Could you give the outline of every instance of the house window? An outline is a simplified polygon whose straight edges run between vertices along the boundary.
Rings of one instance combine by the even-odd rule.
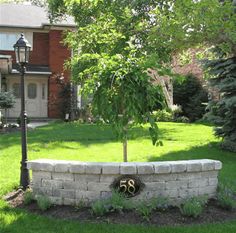
[[[12,50],[14,50],[13,46],[20,37],[20,31],[19,33],[9,32],[0,32],[0,50],[14,51]],[[33,38],[33,33],[31,32],[26,32],[24,33],[25,37],[32,46]]]
[[[21,95],[20,84],[18,83],[14,83],[12,86],[13,93],[15,97],[15,98],[19,99]]]
[[[37,96],[37,85],[35,83],[32,83],[28,84],[28,98],[31,99],[35,99]]]

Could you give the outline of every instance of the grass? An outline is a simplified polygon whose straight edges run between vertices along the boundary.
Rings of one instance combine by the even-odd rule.
[[[211,126],[201,124],[159,123],[160,133],[164,146],[162,147],[153,147],[148,136],[148,127],[136,128],[130,132],[128,146],[128,157],[129,161],[155,161],[166,160],[197,159],[204,158],[217,159],[223,162],[223,168],[220,174],[220,179],[226,179],[235,183],[236,179],[236,154],[220,150],[217,144],[219,140],[213,136]],[[83,125],[76,123],[54,123],[29,132],[28,137],[28,154],[29,160],[40,158],[62,159],[86,161],[122,161],[122,144],[116,141],[115,136],[112,132],[109,126]],[[119,225],[99,224],[88,224],[69,221],[61,221],[33,215],[21,210],[12,209],[6,206],[6,202],[0,201],[0,232],[43,232],[47,233],[56,232],[94,232],[98,233],[103,232],[123,232],[127,233],[136,232],[173,232],[173,228],[169,227],[156,228],[152,227],[143,227]],[[18,185],[19,181],[19,171],[21,155],[20,138],[20,133],[0,135],[0,197]],[[174,232],[236,232],[236,221],[222,224],[214,224],[201,226],[175,227]]]

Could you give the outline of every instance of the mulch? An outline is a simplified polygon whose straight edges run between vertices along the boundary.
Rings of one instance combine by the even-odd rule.
[[[24,209],[31,213],[38,214],[44,216],[51,217],[59,219],[68,220],[74,220],[82,222],[101,223],[128,224],[141,224],[145,225],[166,226],[188,225],[197,224],[216,223],[220,223],[232,220],[236,220],[236,209],[230,211],[220,208],[215,200],[210,200],[205,208],[203,213],[197,218],[187,217],[182,216],[178,208],[176,207],[172,207],[165,211],[153,211],[150,217],[149,221],[145,220],[139,214],[134,211],[111,212],[101,217],[94,216],[91,212],[91,208],[86,207],[62,206],[55,205],[51,206],[48,210],[44,211],[40,210],[35,201],[28,205],[24,205],[23,200],[23,190],[18,190],[8,194],[4,199],[8,202],[11,207],[16,208]]]

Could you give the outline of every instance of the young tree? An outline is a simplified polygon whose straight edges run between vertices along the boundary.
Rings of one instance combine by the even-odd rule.
[[[68,32],[65,41],[74,52],[72,58],[67,64],[72,68],[73,80],[83,84],[83,95],[93,95],[92,106],[93,115],[100,117],[103,121],[112,125],[115,131],[123,143],[123,153],[124,161],[127,161],[127,140],[128,130],[135,125],[150,122],[150,134],[154,145],[158,144],[157,126],[152,117],[151,111],[156,107],[162,108],[164,104],[164,100],[161,87],[152,85],[151,78],[147,72],[147,68],[153,68],[159,65],[159,58],[149,47],[147,38],[148,36],[148,31],[152,24],[152,17],[150,14],[152,7],[152,1],[49,1],[49,5],[51,10],[51,15],[65,11],[75,17],[77,28],[75,31]]]

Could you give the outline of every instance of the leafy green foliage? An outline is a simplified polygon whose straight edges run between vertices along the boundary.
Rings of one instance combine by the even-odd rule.
[[[109,206],[107,205],[107,201],[105,200],[99,200],[95,201],[93,204],[92,202],[91,208],[92,214],[94,214],[96,216],[102,216],[109,212]]]
[[[161,110],[158,110],[153,112],[153,115],[156,121],[167,122],[173,121],[173,116],[172,112],[168,111],[165,109]]]
[[[236,193],[234,189],[233,190],[232,185],[221,183],[220,183],[218,187],[217,198],[218,203],[220,207],[225,208],[223,209],[231,210],[236,207]]]
[[[142,216],[144,220],[148,221],[150,220],[150,216],[154,209],[158,208],[157,207],[155,199],[147,201],[144,201],[146,200],[141,201],[137,204],[136,208],[135,208],[138,214]]]
[[[10,92],[0,92],[0,109],[8,109],[13,107],[15,103],[15,99],[14,95]]]
[[[212,78],[210,80],[212,85],[218,88],[218,89],[221,94],[220,100],[214,100],[214,98],[208,107],[209,111],[208,116],[211,121],[219,126],[215,128],[216,135],[223,138],[222,148],[236,152],[236,57],[225,59],[220,59],[208,61],[206,62],[205,67],[208,71]]]
[[[36,198],[37,204],[40,210],[45,211],[50,208],[52,204],[48,197],[44,196],[37,196]]]
[[[207,197],[193,197],[191,198],[186,200],[180,207],[181,214],[184,216],[192,217],[196,218],[197,217],[203,212],[204,206],[207,202]]]
[[[108,199],[108,203],[111,207],[112,212],[113,211],[117,211],[121,212],[125,209],[131,209],[133,208],[133,204],[132,201],[128,200],[123,194],[118,192],[114,190],[113,189],[111,197]]]
[[[148,29],[152,24],[151,8],[155,5],[152,1],[143,2],[125,1],[90,1],[86,2],[76,1],[61,1],[58,3],[52,0],[48,2],[52,13],[56,11],[60,13],[61,9],[74,16],[77,26],[77,30],[68,32],[65,39],[65,43],[74,51],[78,51],[67,64],[72,70],[73,78],[74,82],[83,84],[82,94],[86,96],[93,96],[92,103],[92,112],[94,117],[98,117],[107,123],[112,125],[119,139],[126,143],[128,130],[134,126],[148,122],[150,123],[150,134],[153,145],[158,145],[158,128],[155,122],[152,118],[151,113],[156,107],[163,108],[164,104],[164,99],[161,87],[153,85],[150,77],[147,72],[147,68],[162,68],[159,57],[149,49],[148,36]]]
[[[174,79],[173,86],[174,93],[173,91],[174,104],[181,105],[182,109],[182,114],[190,119],[190,121],[195,121],[199,119],[201,119],[205,112],[205,108],[206,108],[203,104],[203,103],[207,103],[208,99],[208,95],[206,90],[204,89],[202,85],[203,85],[198,78],[192,75],[187,75],[189,76],[183,77],[180,82],[179,79]]]

